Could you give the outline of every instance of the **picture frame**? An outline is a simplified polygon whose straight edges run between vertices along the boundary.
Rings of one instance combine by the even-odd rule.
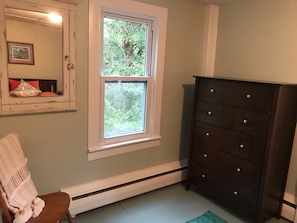
[[[17,64],[34,65],[34,55],[33,44],[29,43],[15,42],[7,41],[8,55],[8,63],[13,64]]]

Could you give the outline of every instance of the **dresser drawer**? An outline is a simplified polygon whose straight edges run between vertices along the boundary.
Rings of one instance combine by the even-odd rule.
[[[247,185],[256,189],[258,188],[261,174],[261,166],[258,165],[247,161],[237,157],[231,155],[227,153],[222,153],[220,154],[221,158],[221,171],[225,176],[243,184]]]
[[[196,163],[207,168],[218,172],[225,176],[243,184],[248,185],[255,188],[258,188],[260,177],[261,166],[256,164],[231,155],[227,153],[214,149],[209,146],[201,144],[195,144],[192,151],[192,160]]]
[[[192,155],[191,153],[192,159],[193,161],[210,169],[220,171],[221,159],[221,151],[217,150],[205,145],[197,143],[196,142],[193,146]]]
[[[190,172],[191,178],[191,184],[196,185],[199,191],[207,194],[218,200],[222,200],[223,196],[221,195],[223,195],[221,191],[221,184],[224,180],[221,175],[217,173],[217,172],[207,168],[195,163],[193,163],[191,167],[191,174]]]
[[[227,152],[235,155],[244,159],[258,164],[262,164],[265,147],[265,140],[243,134],[223,128],[218,127],[200,122],[196,121],[195,123],[195,127],[193,141],[194,145],[200,143],[208,145]]]
[[[235,211],[239,214],[250,219],[254,217],[256,210],[257,204],[258,190],[255,189],[239,183],[232,180],[224,179],[221,184],[221,193],[220,198],[223,204],[231,209]]]
[[[191,168],[191,184],[195,185],[199,191],[209,196],[217,201],[221,202],[231,209],[242,215],[246,217],[251,217],[255,214],[257,201],[257,190],[251,187],[241,184],[230,179],[226,177],[222,177],[222,175],[212,170],[199,165],[194,164]]]
[[[273,85],[264,84],[260,83],[244,82],[239,82],[228,80],[207,79],[201,78],[198,83],[198,99],[230,105],[237,106],[248,109],[267,112],[271,110],[273,100],[274,90],[275,89]]]
[[[267,132],[269,121],[269,114],[262,112],[257,112],[249,110],[233,107],[215,103],[198,100],[196,106],[196,110],[195,119],[203,122],[226,128],[231,130],[238,131],[242,133],[261,138],[266,138]]]

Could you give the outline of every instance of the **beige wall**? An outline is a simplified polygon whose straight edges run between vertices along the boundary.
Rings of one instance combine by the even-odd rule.
[[[269,81],[281,81],[297,83],[297,2],[294,0],[250,0],[248,1],[240,1],[220,7],[216,62],[215,65],[215,76],[221,76],[235,77]],[[286,192],[295,195],[297,188],[297,146],[295,141],[292,155]]]
[[[89,162],[87,158],[87,121],[88,63],[87,59],[88,55],[88,0],[78,0],[76,30],[76,84],[77,105],[80,109],[76,112],[48,114],[23,115],[8,117],[0,117],[0,137],[10,132],[18,132],[28,160],[32,176],[40,193],[52,192],[62,188],[108,177],[123,173],[185,158],[188,150],[186,144],[180,143],[182,122],[184,84],[193,84],[192,76],[201,70],[202,52],[202,43],[205,6],[195,3],[191,0],[138,0],[140,1],[162,6],[168,8],[168,26],[166,50],[164,85],[163,93],[161,133],[162,137],[161,146]]]

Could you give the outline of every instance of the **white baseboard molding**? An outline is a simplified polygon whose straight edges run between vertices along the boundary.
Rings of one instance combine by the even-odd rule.
[[[290,205],[284,204],[282,206],[282,210],[281,215],[282,217],[289,220],[293,222],[294,220],[295,212],[295,208],[288,206]]]
[[[283,202],[281,216],[286,219],[295,223],[297,223],[297,219],[295,219],[295,216],[296,208],[290,206],[284,203]],[[284,200],[294,205],[296,205],[296,197],[293,195],[285,192],[284,196]]]
[[[108,178],[95,181],[80,185],[61,189],[61,191],[67,192],[71,198],[70,207],[69,209],[72,216],[119,201],[151,191],[180,182],[185,180],[186,174],[187,160],[183,160],[156,166],[150,168],[139,170]],[[284,203],[282,206],[281,216],[295,223],[297,223],[297,216],[295,217],[296,209]],[[296,200],[295,196],[285,192],[284,200],[296,206]]]
[[[180,182],[185,179],[186,175],[187,160],[184,160],[165,164],[141,170],[139,170],[113,177],[92,182],[76,186],[61,189],[61,191],[67,192],[71,198],[70,207],[69,209],[72,216],[97,208],[119,201],[138,195],[158,189],[167,186]]]

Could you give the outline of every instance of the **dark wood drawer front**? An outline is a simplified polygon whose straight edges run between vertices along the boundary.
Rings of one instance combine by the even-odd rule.
[[[192,151],[192,160],[204,166],[214,170],[220,171],[221,156],[220,153],[222,153],[218,150],[202,144],[195,144]]]
[[[194,131],[194,139],[193,137],[194,144],[199,143],[205,144],[225,151],[255,163],[262,164],[265,147],[265,141],[261,139],[236,132],[222,128],[200,122],[196,121],[195,124],[196,127]]]
[[[257,191],[253,188],[244,185],[236,182],[226,177],[223,177],[214,171],[211,170],[199,165],[192,165],[191,170],[191,184],[196,185],[198,190],[208,195],[214,199],[221,202],[230,208],[247,217],[250,217],[254,215],[256,210],[257,196]]]
[[[209,102],[202,101],[198,100],[196,106],[196,114],[195,118],[200,121],[218,126],[237,131],[253,136],[261,138],[265,138],[267,134],[268,125],[269,119],[269,115],[268,113],[249,111],[251,110],[242,109]]]
[[[195,144],[192,153],[192,158],[194,162],[209,169],[216,171],[221,174],[239,182],[253,187],[258,188],[260,176],[261,169],[259,165],[252,163],[224,152],[218,150],[208,146],[201,144]]]
[[[221,194],[220,198],[222,198],[222,202],[228,207],[234,210],[238,213],[248,218],[252,218],[255,214],[256,210],[257,202],[258,191],[253,188],[243,185],[232,180],[225,179],[222,183],[221,186]]]
[[[200,79],[198,85],[198,99],[221,103],[259,111],[270,111],[273,99],[274,86],[265,84],[255,83],[237,82],[226,80]]]
[[[218,200],[222,200],[222,195],[220,182],[224,181],[223,180],[221,176],[217,174],[217,172],[211,170],[200,165],[194,163],[191,167],[191,182],[192,184],[197,186],[199,190],[200,191],[205,193],[213,197]]]
[[[221,169],[224,175],[225,175],[234,180],[243,184],[248,185],[256,189],[258,188],[259,184],[261,167],[258,165],[230,155],[226,153],[221,153],[221,160],[222,160],[221,164]]]

